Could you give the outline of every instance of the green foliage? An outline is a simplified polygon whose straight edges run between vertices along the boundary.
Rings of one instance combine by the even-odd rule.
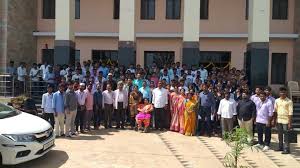
[[[231,151],[227,153],[225,157],[224,158],[224,163],[223,163],[225,167],[236,168],[238,168],[238,165],[239,160],[241,156],[243,150],[251,147],[251,143],[248,140],[248,135],[246,130],[242,128],[233,128],[235,129],[231,132],[226,132],[223,137],[226,143],[231,149]],[[246,167],[244,166],[239,166],[240,167]]]

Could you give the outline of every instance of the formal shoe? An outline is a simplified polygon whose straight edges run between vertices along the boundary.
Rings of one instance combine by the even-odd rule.
[[[291,153],[287,150],[285,150],[280,153],[282,154],[287,154]]]
[[[61,134],[61,137],[65,137],[65,134]]]
[[[114,128],[116,129],[120,129],[120,127],[118,126],[116,127]]]
[[[259,144],[257,144],[255,145],[253,146],[260,149],[262,149],[264,148],[263,145]]]
[[[123,126],[121,126],[121,129],[124,130],[126,128]]]
[[[283,148],[279,148],[274,151],[279,151],[277,152],[282,151],[283,151]]]
[[[267,151],[271,148],[269,146],[264,146],[263,151]]]

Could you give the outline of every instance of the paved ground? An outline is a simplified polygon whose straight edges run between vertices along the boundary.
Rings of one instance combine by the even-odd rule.
[[[18,168],[56,168],[60,167],[65,168],[162,168],[166,167],[173,168],[200,168],[207,167],[216,168],[223,167],[222,161],[224,156],[229,149],[224,142],[218,138],[194,137],[188,137],[172,132],[156,132],[144,134],[129,130],[119,131],[113,129],[107,130],[94,131],[91,135],[84,135],[71,139],[57,139],[55,148],[43,157],[33,161],[13,167]],[[281,155],[280,153],[272,151],[267,152],[247,150],[243,155],[241,160],[242,166],[257,167],[281,167],[300,168],[300,143],[292,145],[292,155]],[[274,142],[271,146],[274,148],[278,145]]]

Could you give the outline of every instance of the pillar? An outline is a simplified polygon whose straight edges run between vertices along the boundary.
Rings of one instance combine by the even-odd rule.
[[[200,0],[184,0],[184,18],[183,39],[182,60],[183,65],[184,64],[191,65],[196,64],[194,60],[199,60],[199,43],[200,23]]]
[[[7,28],[8,4],[8,0],[2,0],[0,3],[0,73],[5,73],[6,71],[8,59],[7,61]]]
[[[264,86],[268,85],[268,81],[269,59],[269,45],[270,23],[270,0],[249,0],[249,11],[248,34],[248,39],[246,59],[246,70],[249,81],[252,89],[256,86]]]
[[[129,0],[123,1],[125,0],[120,0],[120,6],[119,33],[119,45],[118,49],[119,49],[118,55],[118,59],[119,65],[123,65],[127,66],[130,64],[135,64],[136,62],[136,56],[135,31],[135,0]]]
[[[75,63],[75,40],[74,28],[75,10],[75,0],[57,0],[56,3],[56,10],[55,29],[54,60],[54,64],[64,64]]]

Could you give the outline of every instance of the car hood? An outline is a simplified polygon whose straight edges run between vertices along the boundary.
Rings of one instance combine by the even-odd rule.
[[[39,133],[47,130],[51,128],[51,126],[48,122],[41,118],[27,113],[21,112],[19,115],[3,119],[0,119],[0,134],[28,134]]]

